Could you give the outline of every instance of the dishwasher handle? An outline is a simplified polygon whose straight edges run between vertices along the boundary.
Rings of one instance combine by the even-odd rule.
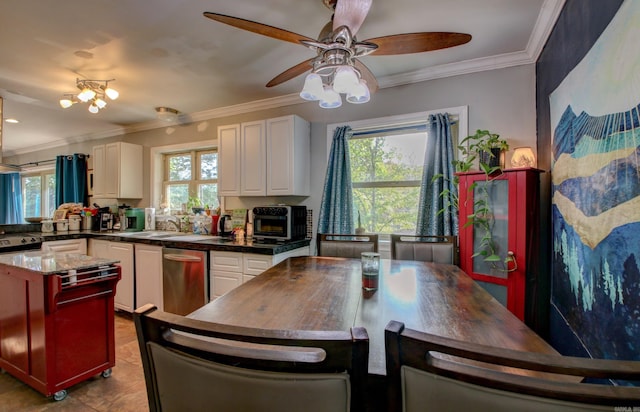
[[[183,262],[193,263],[200,262],[203,260],[201,257],[191,255],[175,254],[165,254],[164,256],[163,254],[164,259],[172,261]]]

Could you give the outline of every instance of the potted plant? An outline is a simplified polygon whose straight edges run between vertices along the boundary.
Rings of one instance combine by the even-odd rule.
[[[506,140],[500,139],[498,134],[485,130],[478,129],[475,134],[468,136],[461,141],[458,147],[461,157],[453,162],[456,172],[468,172],[473,170],[476,164],[485,177],[485,184],[479,185],[480,189],[474,198],[474,213],[468,216],[464,228],[472,225],[480,236],[473,257],[479,256],[493,265],[503,260],[498,254],[498,246],[492,236],[494,223],[493,208],[488,190],[493,179],[500,174],[504,163],[504,153],[510,148]],[[443,213],[448,210],[458,211],[459,201],[458,191],[452,192],[447,188],[440,193],[446,200],[444,208],[438,212]],[[459,188],[459,180],[456,174],[453,181],[456,187]],[[508,255],[504,260],[505,265],[513,259]],[[468,190],[473,191],[478,186],[475,182]],[[443,178],[443,175],[436,175],[433,179]]]
[[[190,210],[195,214],[199,214],[204,212],[204,208],[200,199],[196,196],[190,196],[188,199],[187,206],[188,210]]]

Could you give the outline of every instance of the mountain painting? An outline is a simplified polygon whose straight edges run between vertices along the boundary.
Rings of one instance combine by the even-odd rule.
[[[552,302],[586,352],[593,358],[640,360],[640,70],[640,25],[640,1],[626,0],[614,18],[590,51],[550,96],[553,137],[552,198],[553,251],[552,256]]]

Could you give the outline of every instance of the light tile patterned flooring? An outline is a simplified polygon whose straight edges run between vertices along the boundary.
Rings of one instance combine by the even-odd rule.
[[[105,379],[99,375],[68,388],[68,395],[66,399],[57,402],[44,396],[5,372],[0,372],[0,412],[32,412],[39,411],[90,412],[95,411],[114,412],[144,412],[149,410],[146,395],[146,388],[134,326],[130,315],[116,313],[115,320],[116,365],[112,370],[112,376]]]

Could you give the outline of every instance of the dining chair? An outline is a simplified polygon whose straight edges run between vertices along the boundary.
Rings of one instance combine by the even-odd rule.
[[[352,235],[350,234],[317,234],[317,256],[323,256],[353,258],[360,258],[362,252],[378,252],[378,234],[372,234]]]
[[[389,381],[388,411],[460,411],[464,410],[502,412],[510,411],[569,411],[614,410],[614,406],[625,408],[640,405],[640,386],[615,386],[605,382],[609,379],[640,380],[640,361],[606,360],[527,352],[504,349],[446,338],[405,328],[403,322],[391,321],[385,329],[386,368]],[[597,379],[597,383],[584,383],[592,379]]]
[[[403,260],[414,260],[441,263],[454,264],[458,263],[457,243],[455,236],[437,236],[433,235],[423,236],[391,234],[391,255],[392,259]]]
[[[140,349],[150,411],[301,411],[358,411],[363,409],[364,384],[368,371],[369,336],[364,328],[353,328],[349,331],[321,331],[271,330],[225,325],[201,321],[161,311],[150,303],[137,309],[133,316]]]

